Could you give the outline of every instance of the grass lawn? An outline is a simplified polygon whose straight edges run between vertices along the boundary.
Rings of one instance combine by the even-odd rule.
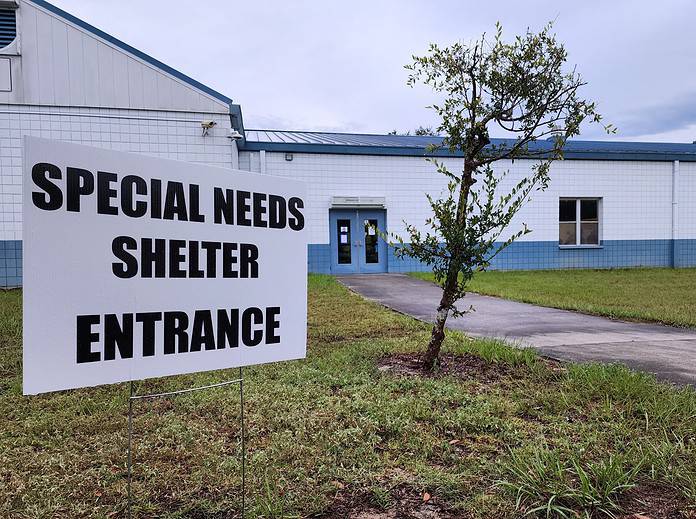
[[[653,321],[685,327],[696,327],[696,269],[636,268],[632,269],[586,270],[508,271],[490,271],[477,274],[469,285],[472,292],[502,297],[519,301],[623,319]],[[412,273],[415,277],[433,281],[432,273]]]
[[[649,512],[650,517],[696,517],[696,391],[659,384],[652,377],[619,367],[554,365],[530,352],[450,333],[445,344],[449,360],[466,359],[460,368],[429,378],[377,367],[384,356],[417,352],[427,340],[427,326],[363,300],[326,276],[309,276],[309,347],[307,360],[245,369],[248,437],[247,517],[343,517],[348,509],[370,510],[376,519],[384,509],[424,517],[516,518],[528,512],[541,517],[598,517],[625,512]],[[0,518],[123,517],[126,493],[127,384],[28,397],[21,396],[21,291],[0,292]],[[135,517],[238,518],[239,461],[238,396],[235,389],[225,388],[135,404]],[[235,377],[235,370],[151,380],[139,385],[139,392],[189,387]]]

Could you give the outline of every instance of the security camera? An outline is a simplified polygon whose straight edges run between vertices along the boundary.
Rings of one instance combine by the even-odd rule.
[[[209,130],[218,124],[214,121],[210,120],[205,120],[201,122],[201,126],[203,130],[202,132],[202,136],[204,136],[208,135]]]
[[[239,140],[243,138],[244,136],[236,130],[234,129],[233,128],[230,132],[230,135],[229,133],[228,138],[236,140]]]

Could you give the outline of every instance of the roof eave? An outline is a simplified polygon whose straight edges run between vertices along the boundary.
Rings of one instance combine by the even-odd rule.
[[[359,146],[327,144],[265,142],[247,141],[239,148],[243,151],[257,151],[307,153],[389,156],[444,157],[463,157],[461,152],[452,153],[445,149],[438,149],[434,151],[429,151],[423,148],[413,147],[379,146]],[[627,161],[651,161],[670,162],[675,161],[696,162],[696,154],[688,154],[636,152],[572,151],[565,151],[564,160],[604,160]]]

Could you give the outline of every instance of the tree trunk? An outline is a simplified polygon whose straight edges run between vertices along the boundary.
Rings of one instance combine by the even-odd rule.
[[[445,324],[452,306],[455,292],[458,273],[458,269],[450,265],[446,282],[437,312],[436,321],[433,327],[430,340],[425,354],[422,360],[424,371],[432,371],[439,359],[441,347],[445,337]]]
[[[430,340],[425,354],[422,359],[422,366],[424,371],[432,371],[439,359],[440,351],[445,335],[445,325],[451,308],[455,301],[459,271],[462,264],[459,255],[460,250],[452,250],[451,255],[452,260],[449,265],[445,284],[443,288],[443,292],[437,312],[436,321],[433,327]],[[466,212],[470,190],[475,181],[472,176],[475,168],[471,160],[467,157],[464,164],[463,177],[460,190],[457,208],[457,223],[462,226],[466,226]]]

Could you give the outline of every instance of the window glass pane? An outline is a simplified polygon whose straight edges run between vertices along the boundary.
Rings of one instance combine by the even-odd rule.
[[[576,245],[576,225],[573,221],[573,223],[560,223],[559,240],[559,245]]]
[[[351,230],[350,225],[351,221],[348,219],[337,219],[337,241],[338,263],[341,264],[349,264],[352,262],[351,253]]]
[[[561,199],[559,205],[559,221],[564,222],[576,221],[576,200],[565,200]]]
[[[377,220],[375,219],[364,220],[365,226],[365,234],[364,238],[365,246],[365,259],[366,263],[371,264],[379,263],[378,254],[378,238],[376,230],[377,226]]]
[[[581,200],[581,221],[598,221],[598,200]]]
[[[581,225],[581,244],[588,244],[599,245],[599,232],[598,234],[599,224],[597,223],[586,223],[582,222]]]

